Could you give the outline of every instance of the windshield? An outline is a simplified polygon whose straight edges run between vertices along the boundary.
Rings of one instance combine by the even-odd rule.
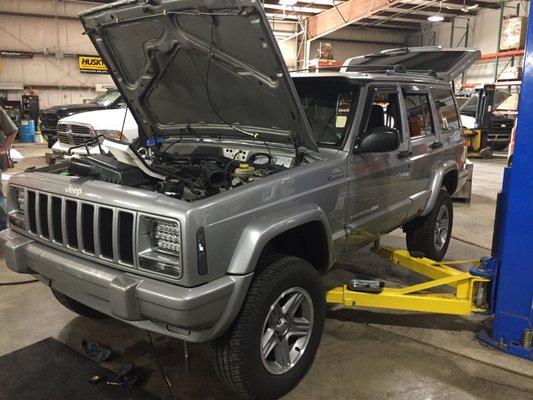
[[[335,147],[341,146],[344,141],[347,132],[351,124],[352,114],[352,110],[356,109],[356,101],[359,88],[353,85],[345,78],[315,78],[293,78],[300,99],[311,127],[314,138],[318,146]]]
[[[479,97],[479,92],[475,92],[460,108],[460,114],[463,115],[474,117],[476,116]],[[501,104],[512,95],[505,90],[496,90],[494,94],[494,105],[493,109],[496,111]]]
[[[99,96],[92,100],[92,103],[98,104],[102,106],[106,107],[110,105],[116,101],[121,95],[119,91],[117,90],[108,90],[107,92]]]

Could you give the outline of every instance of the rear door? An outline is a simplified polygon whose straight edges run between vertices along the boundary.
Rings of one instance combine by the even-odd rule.
[[[405,134],[405,124],[402,111],[402,97],[400,93],[400,88],[397,84],[369,85],[359,128],[355,135],[360,135],[373,128],[386,126],[397,129],[401,138],[401,144],[399,149],[385,153],[379,153],[351,154],[348,167],[349,191],[349,198],[347,210],[347,225],[348,237],[347,248],[349,252],[356,250],[367,243],[373,241],[381,235],[401,225],[406,218],[410,203],[405,189],[409,183],[409,147],[408,138]]]
[[[444,147],[444,143],[436,126],[429,89],[426,85],[404,85],[402,89],[403,98],[405,106],[405,115],[408,127],[408,131],[411,150],[410,165],[409,197],[412,199],[412,205],[409,214],[413,215],[422,211],[431,193],[430,185],[430,181],[436,166],[441,157]]]

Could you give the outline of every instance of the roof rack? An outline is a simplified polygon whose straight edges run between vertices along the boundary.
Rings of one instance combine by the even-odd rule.
[[[321,73],[332,72],[340,72],[345,73],[349,72],[372,73],[376,73],[390,75],[402,74],[407,75],[411,75],[428,76],[435,79],[439,79],[437,73],[433,70],[408,70],[403,65],[397,64],[395,65],[375,65],[366,67],[363,65],[358,65],[337,67],[309,68],[298,69],[289,71],[292,73],[303,72]]]
[[[437,73],[433,70],[410,70],[406,69],[403,65],[399,64],[391,65],[384,64],[382,65],[374,65],[365,67],[365,65],[345,65],[341,68],[341,72],[350,72],[373,73],[384,73],[388,75],[403,74],[426,76],[428,76],[432,78],[439,79]]]

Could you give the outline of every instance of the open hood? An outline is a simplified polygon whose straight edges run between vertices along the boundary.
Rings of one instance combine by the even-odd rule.
[[[312,132],[278,46],[259,1],[249,0],[124,0],[83,12],[80,17],[87,33],[98,51],[105,61],[111,74],[139,125],[147,136],[252,137],[260,140],[293,144],[317,151]]]
[[[396,66],[402,66],[406,71],[421,72],[423,73],[432,71],[436,74],[438,78],[447,81],[451,81],[461,74],[476,61],[481,57],[481,52],[476,49],[456,48],[448,49],[436,47],[423,47],[401,48],[388,50],[384,50],[379,53],[356,57],[349,59],[344,63],[343,68],[346,71],[355,71],[360,72],[392,70]]]

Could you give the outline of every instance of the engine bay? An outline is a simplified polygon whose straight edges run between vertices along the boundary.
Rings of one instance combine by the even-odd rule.
[[[184,201],[193,202],[233,189],[291,168],[297,163],[294,155],[286,151],[272,151],[268,147],[244,149],[198,144],[185,144],[180,147],[162,143],[155,148],[128,148],[129,157],[123,157],[121,151],[112,151],[113,155],[98,155],[76,156],[65,162],[41,171],[88,178],[122,185],[150,190]]]

